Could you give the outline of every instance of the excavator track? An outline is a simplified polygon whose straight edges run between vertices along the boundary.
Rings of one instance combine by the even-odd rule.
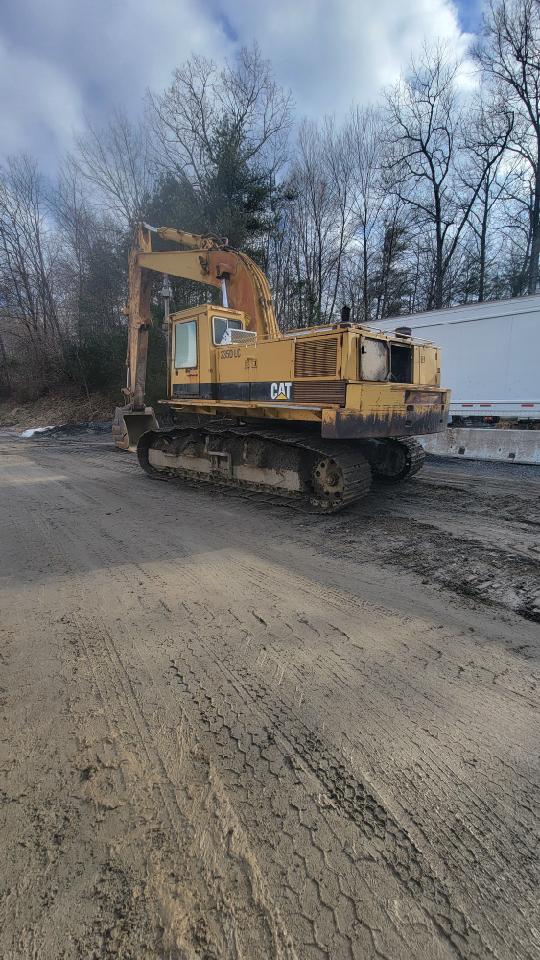
[[[425,453],[422,447],[416,440],[409,438],[377,440],[374,457],[367,451],[366,455],[371,464],[374,479],[379,482],[393,484],[406,481],[418,472],[423,466],[425,459]]]
[[[137,453],[140,465],[151,478],[161,480],[192,480],[218,486],[256,492],[307,505],[316,512],[326,514],[336,513],[367,495],[371,486],[371,468],[362,451],[356,446],[334,441],[327,441],[308,433],[276,429],[266,430],[222,422],[206,425],[176,426],[170,429],[148,431],[139,438]]]

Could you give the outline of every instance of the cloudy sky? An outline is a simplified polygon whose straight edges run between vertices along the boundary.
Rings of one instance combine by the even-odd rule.
[[[167,84],[173,69],[194,51],[218,60],[233,56],[238,47],[256,40],[267,58],[272,60],[278,79],[293,92],[299,113],[315,116],[328,112],[345,112],[352,101],[370,102],[384,83],[394,80],[425,37],[445,37],[457,50],[464,49],[479,25],[481,0],[150,0],[0,0],[0,87],[3,91],[0,155],[24,150],[40,157],[51,173],[62,151],[70,146],[74,131],[83,128],[85,116],[99,124],[117,104],[136,114],[146,89],[161,89]]]

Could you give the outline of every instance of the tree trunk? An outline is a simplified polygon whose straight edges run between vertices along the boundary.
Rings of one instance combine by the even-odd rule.
[[[486,258],[487,227],[488,223],[489,187],[489,182],[487,178],[484,187],[483,209],[482,222],[480,236],[480,252],[479,275],[479,282],[478,301],[483,302],[485,298],[485,280]]]
[[[435,272],[432,298],[433,302],[432,306],[436,309],[441,309],[443,305],[443,238],[441,218],[441,202],[439,193],[436,185],[434,185],[435,225],[436,240],[435,263]]]
[[[9,369],[8,359],[3,340],[0,335],[0,358],[2,359],[4,379],[5,379],[5,384],[8,390],[12,389],[11,388],[11,379]]]
[[[385,318],[387,313],[389,278],[394,256],[394,244],[395,232],[393,227],[386,230],[383,246],[382,286],[382,290],[379,301],[378,318]]]
[[[368,271],[368,261],[367,240],[364,232],[363,243],[363,304],[364,322],[368,323],[370,318],[369,303],[369,294]]]
[[[433,296],[435,309],[441,309],[443,305],[443,242],[439,224],[437,224],[436,243],[435,275],[434,282],[434,292]]]
[[[535,177],[535,193],[532,213],[531,234],[531,249],[528,274],[528,293],[533,294],[536,292],[538,279],[540,248],[540,143],[539,141],[537,163]]]

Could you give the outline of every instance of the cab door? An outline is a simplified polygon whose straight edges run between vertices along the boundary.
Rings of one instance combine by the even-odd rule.
[[[200,394],[199,339],[198,319],[194,317],[180,320],[174,323],[172,342],[172,398],[198,398]]]

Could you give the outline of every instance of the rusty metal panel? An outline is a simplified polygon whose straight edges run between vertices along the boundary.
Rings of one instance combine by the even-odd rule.
[[[441,407],[444,402],[444,396],[442,392],[415,390],[405,390],[405,403],[427,407]]]
[[[390,437],[403,437],[442,432],[446,430],[446,415],[436,411],[428,411],[409,413],[396,410],[389,410],[364,414],[345,410],[331,411],[332,417],[323,415],[321,436],[336,439],[370,439]]]

